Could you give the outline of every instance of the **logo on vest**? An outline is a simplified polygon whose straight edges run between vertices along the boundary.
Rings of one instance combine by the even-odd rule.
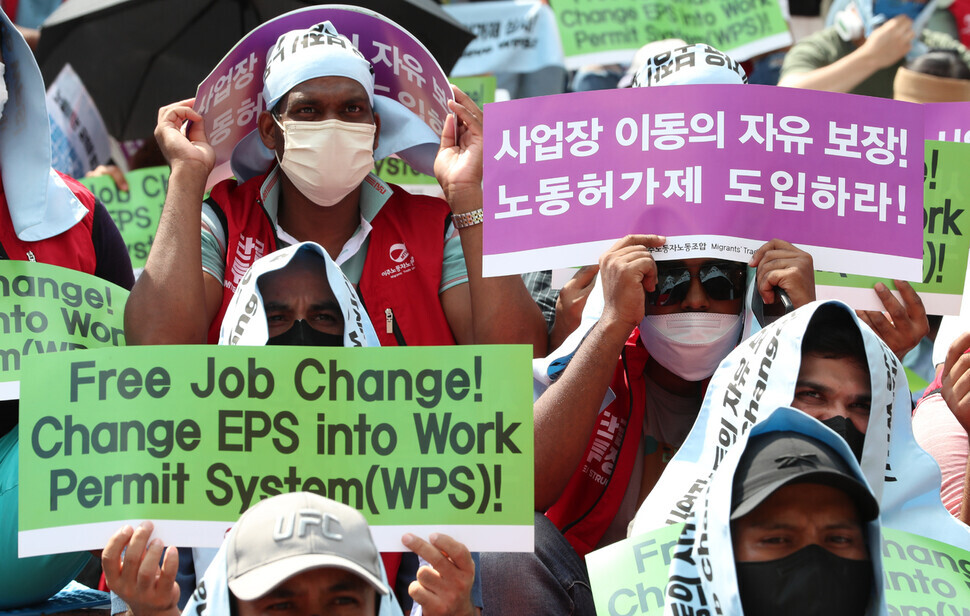
[[[236,246],[235,257],[231,267],[232,281],[231,285],[227,284],[233,291],[238,285],[255,260],[263,256],[265,249],[265,244],[251,237],[241,236]]]
[[[274,540],[278,542],[290,539],[295,535],[300,538],[305,537],[311,532],[315,531],[319,533],[325,538],[336,541],[341,541],[343,537],[341,524],[338,518],[328,513],[322,514],[318,511],[313,509],[302,509],[295,513],[291,512],[277,517],[273,535]]]
[[[415,266],[415,258],[411,256],[404,243],[394,243],[389,250],[389,257],[391,261],[398,264],[381,272],[381,277],[391,278],[395,278],[413,270]]]

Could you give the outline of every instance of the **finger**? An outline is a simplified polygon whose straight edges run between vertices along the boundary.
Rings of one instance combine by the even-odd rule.
[[[446,555],[442,554],[440,550],[427,541],[410,533],[406,533],[402,538],[402,542],[406,547],[429,563],[435,570],[440,571],[451,564]]]
[[[963,400],[970,392],[970,374],[967,373],[970,371],[970,356],[963,354],[957,361],[945,378],[956,400]]]
[[[446,534],[440,533],[432,533],[429,537],[431,544],[440,551],[444,553],[455,564],[459,570],[474,574],[475,565],[467,546]]]
[[[482,120],[480,116],[480,110],[478,116],[470,109],[455,101],[449,101],[449,109],[453,111],[464,125],[469,128],[480,133],[482,125]],[[474,108],[474,103],[471,104]]]
[[[483,112],[472,98],[455,85],[451,83],[451,88],[456,102],[470,111],[479,118],[483,117]]]
[[[907,319],[907,312],[885,284],[881,282],[877,282],[874,286],[875,290],[887,312],[890,314],[894,323],[901,323]]]
[[[169,546],[165,550],[160,573],[157,583],[160,591],[169,590],[169,601],[177,605],[180,595],[180,589],[176,581],[179,563],[178,550],[175,546]]]
[[[908,281],[901,280],[894,280],[894,284],[902,299],[906,308],[907,313],[916,320],[926,319],[926,311],[922,301],[919,295]]]
[[[164,551],[164,546],[162,540],[156,539],[150,542],[145,552],[137,572],[137,587],[144,590],[150,589],[154,587],[160,571],[159,564],[162,558]]]
[[[109,585],[118,580],[121,574],[122,569],[121,556],[129,542],[135,530],[129,525],[125,525],[111,536],[102,552],[101,560],[106,579]]]
[[[131,583],[136,579],[138,571],[150,537],[153,531],[153,524],[148,521],[143,522],[135,529],[123,558],[122,571],[122,577]]]
[[[970,332],[964,332],[955,339],[948,349],[946,358],[942,374],[945,377],[949,375],[952,368],[970,346]]]
[[[767,242],[757,249],[752,255],[748,264],[751,267],[757,267],[767,256],[770,251],[781,250],[783,251],[796,250],[792,244],[778,238],[774,238]]]
[[[455,146],[456,142],[455,133],[456,135],[455,118],[452,114],[448,114],[445,118],[443,125],[440,144],[439,151],[447,150]]]
[[[429,613],[440,613],[444,608],[443,603],[437,595],[427,588],[426,588],[418,581],[416,580],[411,582],[408,588],[408,593],[412,598],[416,602],[422,606],[424,612]]]
[[[599,266],[594,264],[581,267],[574,275],[569,282],[573,282],[580,287],[590,288],[599,270]]]
[[[658,247],[663,245],[667,241],[665,236],[649,234],[651,235],[628,235],[616,242],[606,253],[610,252],[626,246],[639,245],[649,247]]]

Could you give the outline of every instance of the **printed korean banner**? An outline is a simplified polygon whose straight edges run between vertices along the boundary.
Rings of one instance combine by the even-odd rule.
[[[46,92],[46,101],[51,127],[51,163],[53,168],[72,177],[79,178],[110,159],[110,142],[105,124],[94,102],[70,64],[66,64]]]
[[[210,176],[208,186],[231,175],[229,160],[234,146],[246,135],[256,128],[258,114],[263,110],[262,87],[267,52],[277,41],[279,35],[292,30],[306,28],[324,21],[331,21],[341,35],[347,36],[355,46],[373,65],[376,80],[375,94],[387,96],[399,102],[418,115],[431,129],[440,134],[445,116],[449,113],[446,101],[452,97],[446,76],[428,49],[409,33],[380,15],[351,6],[310,7],[283,15],[265,23],[242,39],[220,62],[199,86],[194,107],[204,117],[206,137],[216,152],[216,166]]]
[[[532,72],[551,65],[563,66],[564,58],[555,16],[550,7],[536,0],[510,0],[446,5],[443,9],[477,36],[466,48],[451,72],[451,77],[468,76],[511,71],[523,73]]]
[[[301,490],[312,491],[346,503],[364,512],[381,551],[403,551],[402,533],[446,532],[476,551],[532,551],[533,462],[531,352],[527,346],[481,346],[373,348],[165,346],[102,350],[31,358],[24,368],[20,414],[20,556],[27,556],[99,548],[120,525],[153,519],[158,536],[171,545],[218,547],[227,528],[252,504],[270,495]]]
[[[959,315],[961,307],[970,247],[970,214],[966,213],[970,191],[970,176],[966,172],[970,167],[970,143],[948,143],[927,140],[925,156],[923,231],[924,241],[922,278],[911,285],[919,294],[928,314]],[[873,289],[875,282],[882,282],[895,291],[893,280],[818,271],[816,275],[816,293],[818,299],[841,299],[857,309],[872,310],[886,310]]]
[[[889,614],[939,614],[960,616],[968,613],[966,606],[970,605],[970,553],[957,547],[898,530],[882,528],[882,562],[885,575],[884,585]],[[666,602],[668,576],[671,562],[685,547],[677,543],[684,524],[676,524],[626,539],[588,554],[586,558],[597,615],[627,616],[662,612]]]
[[[129,291],[91,275],[56,266],[34,262],[0,259],[0,343],[0,400],[18,399],[24,362],[28,357],[53,354],[71,350],[124,345],[123,314]]]
[[[970,102],[954,102],[952,103],[927,103],[923,105],[925,116],[925,139],[964,143],[970,143]]]
[[[706,43],[726,53],[737,61],[743,61],[760,54],[787,46],[793,42],[778,1],[769,0],[617,0],[606,2],[590,2],[586,0],[556,0],[553,4],[557,19],[568,70],[577,69],[588,64],[629,63],[638,49],[647,43],[676,37],[690,43]]]
[[[390,157],[376,161],[374,172],[384,181],[400,185],[413,194],[428,194],[439,196],[443,193],[435,178],[417,171],[400,158],[394,157]],[[494,102],[495,98],[496,84],[495,76],[451,77],[450,82],[457,86],[474,101],[479,108],[483,108],[486,103]]]
[[[744,261],[767,240],[778,236],[812,253],[817,269],[916,280],[922,276],[922,205],[923,117],[920,105],[842,94],[751,85],[693,85],[667,88],[638,88],[577,93],[486,105],[484,271],[490,276],[590,264],[617,239],[629,233],[665,234],[668,243],[654,252],[658,259],[710,257]]]
[[[154,240],[166,194],[171,169],[167,165],[141,169],[125,175],[130,190],[126,191],[120,190],[114,180],[107,175],[80,180],[105,206],[122,236],[127,247],[133,268],[138,271],[144,268],[147,257]]]

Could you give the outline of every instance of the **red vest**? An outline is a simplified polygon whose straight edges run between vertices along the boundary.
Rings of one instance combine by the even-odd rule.
[[[419,346],[456,344],[437,295],[441,279],[444,235],[450,212],[448,204],[437,198],[410,194],[398,186],[390,185],[393,192],[372,222],[368,248],[358,291],[383,346],[398,346],[398,335],[402,343]],[[259,192],[267,175],[260,175],[238,186],[234,180],[224,181],[213,187],[208,201],[220,218],[226,231],[227,247],[223,301],[216,319],[210,324],[209,343],[217,343],[220,325],[236,287],[255,259],[275,251],[278,245],[275,226],[263,207]],[[401,561],[402,553],[381,553],[392,585]],[[368,176],[367,180],[377,191],[385,190]]]
[[[390,184],[393,193],[374,219],[358,291],[383,346],[412,345],[449,345],[455,343],[440,303],[438,292],[441,278],[444,234],[450,212],[447,203],[437,198],[410,194],[399,187]],[[217,342],[221,322],[236,287],[255,259],[275,251],[278,245],[275,226],[264,209],[259,192],[266,176],[262,175],[238,185],[232,179],[219,183],[211,191],[209,200],[226,229],[227,247],[223,301],[216,319],[210,324],[209,343]],[[383,186],[372,182],[374,189],[384,190]]]
[[[617,514],[624,497],[637,460],[646,405],[644,373],[648,355],[639,340],[639,332],[635,329],[625,346],[610,386],[616,397],[598,416],[584,455],[559,499],[545,514],[557,526],[580,556],[584,556],[595,549]]]
[[[86,188],[75,180],[63,174],[58,174],[88,211],[82,220],[63,233],[47,239],[36,241],[22,241],[16,235],[8,208],[5,195],[0,189],[0,255],[5,253],[5,257],[14,260],[35,261],[64,267],[89,274],[94,274],[97,262],[92,238],[95,198]]]

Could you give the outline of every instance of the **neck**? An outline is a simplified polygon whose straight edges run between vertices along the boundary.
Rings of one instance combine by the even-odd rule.
[[[672,394],[683,397],[701,397],[703,390],[703,381],[688,381],[677,375],[661,365],[651,356],[648,360],[644,371],[646,375],[660,387],[666,391]]]
[[[280,170],[281,189],[278,207],[278,225],[299,241],[312,241],[322,245],[332,259],[336,259],[344,245],[348,241],[360,224],[360,185],[332,206],[321,206],[307,199]]]

